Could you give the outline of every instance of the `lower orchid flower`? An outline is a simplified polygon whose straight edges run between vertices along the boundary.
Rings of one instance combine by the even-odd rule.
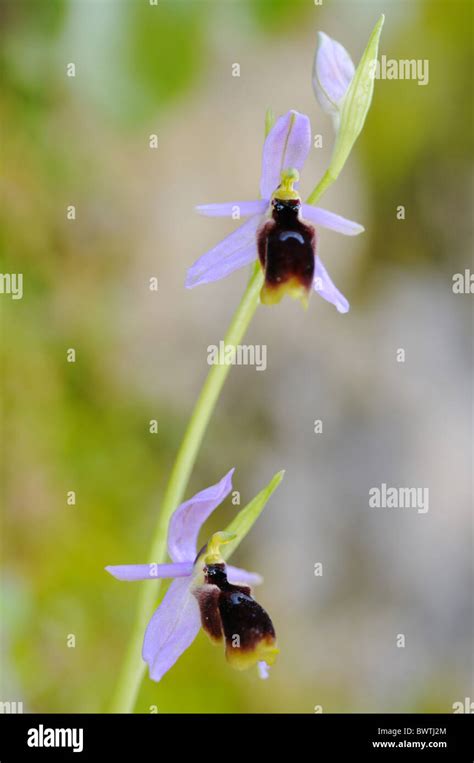
[[[307,304],[311,287],[343,313],[349,310],[349,302],[334,285],[317,252],[316,225],[348,235],[356,235],[365,230],[361,225],[324,209],[303,203],[294,185],[299,181],[299,174],[311,148],[311,130],[309,118],[295,111],[290,111],[278,119],[269,133],[264,143],[260,190],[261,200],[197,206],[198,213],[209,216],[250,217],[250,219],[196,261],[188,272],[186,283],[188,288],[218,280],[259,258],[266,279],[261,292],[261,301],[265,304],[277,304],[285,293]]]
[[[172,564],[149,564],[109,566],[105,569],[117,579],[131,581],[161,578],[175,578],[146,628],[142,652],[143,659],[148,664],[151,678],[158,682],[194,640],[202,626],[214,643],[225,641],[226,658],[233,667],[242,670],[257,664],[262,678],[267,677],[268,666],[274,663],[277,653],[275,631],[270,618],[263,608],[252,598],[250,586],[263,582],[259,575],[226,564],[220,550],[221,545],[235,542],[237,535],[227,532],[216,532],[204,547],[197,553],[197,540],[201,526],[232,490],[232,469],[220,482],[202,491],[176,509],[170,521],[168,533],[168,550]]]

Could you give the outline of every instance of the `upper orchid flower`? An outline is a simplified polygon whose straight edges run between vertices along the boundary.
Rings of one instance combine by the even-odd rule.
[[[381,14],[372,30],[367,44],[356,68],[349,54],[341,44],[320,31],[313,69],[313,85],[316,97],[322,109],[332,116],[336,137],[329,166],[323,178],[323,189],[327,187],[338,178],[364,125],[372,100],[374,89],[374,74],[377,61],[379,43],[385,16]]]
[[[142,656],[149,666],[151,678],[158,682],[196,638],[201,625],[215,644],[225,639],[227,661],[240,671],[258,663],[261,677],[266,677],[268,666],[274,663],[277,653],[275,632],[269,616],[251,595],[250,585],[256,585],[262,582],[260,575],[226,565],[220,553],[220,546],[233,540],[236,536],[223,532],[216,533],[198,554],[196,546],[201,526],[232,489],[232,469],[220,482],[202,491],[176,509],[170,521],[168,533],[168,550],[172,564],[152,564],[109,566],[105,569],[119,580],[146,580],[160,578],[175,578],[160,605],[152,617],[145,633]]]
[[[196,261],[188,272],[186,283],[188,288],[218,280],[259,258],[265,277],[265,282],[261,292],[261,301],[266,304],[278,303],[285,292],[307,303],[311,286],[325,299],[335,305],[339,312],[348,312],[349,303],[332,282],[316,250],[316,233],[313,223],[347,235],[356,235],[364,230],[362,226],[324,209],[304,204],[294,187],[311,147],[311,130],[309,118],[295,111],[290,111],[278,119],[265,140],[260,185],[261,200],[197,206],[197,210],[204,215],[237,217],[250,216],[249,220]]]
[[[317,100],[324,111],[332,116],[336,132],[339,127],[340,119],[340,113],[343,101],[355,72],[355,67],[349,54],[341,44],[324,33],[319,31],[318,42],[313,71],[313,86]]]

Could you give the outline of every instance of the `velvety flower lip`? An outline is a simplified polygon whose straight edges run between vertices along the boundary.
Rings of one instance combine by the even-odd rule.
[[[197,260],[188,271],[185,286],[189,288],[219,280],[258,259],[257,240],[259,232],[272,213],[272,200],[278,193],[286,174],[302,169],[311,147],[311,125],[307,116],[296,111],[289,111],[275,122],[264,143],[260,184],[262,199],[255,200],[199,205],[197,211],[204,216],[241,218],[250,217],[242,225]],[[347,235],[356,235],[365,230],[362,226],[341,216],[318,207],[301,204],[300,214],[302,221]],[[336,288],[318,254],[314,268],[314,290],[334,305],[341,312],[347,312],[349,305],[346,299]]]
[[[142,656],[149,666],[150,677],[158,682],[194,640],[202,624],[202,613],[198,602],[197,591],[203,596],[216,586],[207,586],[205,576],[206,564],[214,561],[223,562],[216,554],[217,545],[227,542],[223,533],[216,534],[203,552],[197,555],[197,540],[202,525],[229,494],[232,489],[233,468],[216,484],[200,492],[178,507],[171,518],[168,533],[168,549],[172,564],[139,564],[106,566],[106,570],[117,579],[126,581],[149,580],[160,578],[174,578],[165,596],[148,624],[143,643]],[[222,563],[227,583],[227,598],[232,595],[233,587],[245,598],[246,606],[258,612],[264,612],[250,596],[250,587],[262,583],[262,576]],[[273,637],[267,625],[262,631],[262,643],[258,642],[253,653],[249,647],[238,667],[246,667],[253,662],[265,662],[265,667],[259,666],[260,675],[264,674],[274,658]],[[267,662],[257,658],[263,654],[268,658]],[[262,614],[262,623],[267,622]],[[226,652],[229,660],[228,648]]]
[[[265,668],[273,664],[279,651],[276,646],[276,635],[271,619],[263,608],[255,601],[248,586],[232,584],[228,579],[226,567],[219,552],[219,546],[227,541],[224,533],[218,533],[213,536],[203,557],[204,583],[196,587],[194,594],[199,604],[202,627],[214,643],[225,642],[226,659],[236,670],[244,670],[256,664],[259,668],[259,674],[265,678]]]
[[[341,44],[324,33],[319,31],[318,41],[313,70],[313,86],[317,100],[324,111],[332,116],[336,129],[338,126],[340,109],[345,95],[354,76],[355,68],[351,58],[347,51]]]

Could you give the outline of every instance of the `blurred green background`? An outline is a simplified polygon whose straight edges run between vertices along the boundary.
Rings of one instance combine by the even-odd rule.
[[[248,339],[268,346],[268,371],[234,368],[206,438],[187,496],[216,481],[235,464],[235,485],[246,503],[280,467],[287,476],[234,561],[265,574],[258,599],[272,615],[282,653],[269,681],[228,669],[222,654],[202,635],[158,686],[145,679],[136,711],[219,712],[290,712],[447,711],[472,693],[472,562],[470,502],[472,359],[469,296],[452,293],[452,275],[469,267],[472,134],[472,4],[468,2],[325,2],[321,7],[307,0],[160,0],[155,8],[145,0],[0,0],[2,145],[1,272],[24,273],[24,297],[16,302],[2,294],[3,461],[2,466],[2,663],[0,700],[22,701],[26,712],[87,712],[107,710],[131,629],[140,584],[119,583],[102,571],[106,564],[144,562],[169,470],[207,367],[207,346],[220,340],[245,283],[246,273],[188,292],[183,288],[186,267],[236,225],[230,221],[201,219],[192,210],[197,203],[256,197],[265,111],[270,105],[277,115],[293,107],[310,115],[313,132],[323,134],[323,149],[314,148],[301,183],[307,194],[327,167],[333,138],[331,124],[313,98],[311,72],[318,29],[341,41],[357,62],[379,13],[386,13],[380,52],[390,58],[429,59],[429,83],[379,80],[366,126],[343,173],[321,204],[365,225],[366,233],[355,240],[322,231],[319,242],[325,263],[353,307],[345,317],[314,295],[307,314],[287,299],[278,309],[260,308]],[[430,512],[426,515],[368,509],[368,489],[381,483],[430,486]],[[229,501],[209,530],[224,526],[236,512]],[[76,348],[76,364],[66,363],[67,348]],[[313,421],[323,419],[324,434],[314,435]],[[158,435],[148,433],[149,419],[159,420]],[[396,648],[397,633],[406,634],[406,648]],[[395,362],[399,347],[406,349],[406,363]],[[400,203],[407,209],[404,222],[395,217]],[[66,504],[69,490],[76,490],[76,506]],[[149,149],[149,135],[157,133],[158,149]],[[65,216],[70,204],[77,208],[75,222]],[[158,293],[147,288],[152,276],[158,277]],[[65,76],[69,62],[76,64],[75,78]],[[323,563],[323,577],[312,574],[316,562]],[[76,635],[76,648],[67,648],[68,633]],[[242,76],[232,78],[232,64],[238,62]]]

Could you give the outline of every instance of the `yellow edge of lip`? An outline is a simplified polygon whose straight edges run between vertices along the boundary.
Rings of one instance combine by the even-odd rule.
[[[245,652],[238,648],[227,645],[226,650],[226,656],[227,660],[232,667],[237,670],[245,670],[250,668],[262,660],[269,666],[273,665],[279,652],[279,649],[266,641],[262,641],[257,644],[254,650],[246,651]]]
[[[260,295],[261,304],[270,305],[278,304],[285,294],[296,300],[300,301],[305,309],[307,308],[309,299],[307,289],[295,278],[291,278],[288,280],[275,286],[269,286],[266,284],[263,285]]]

